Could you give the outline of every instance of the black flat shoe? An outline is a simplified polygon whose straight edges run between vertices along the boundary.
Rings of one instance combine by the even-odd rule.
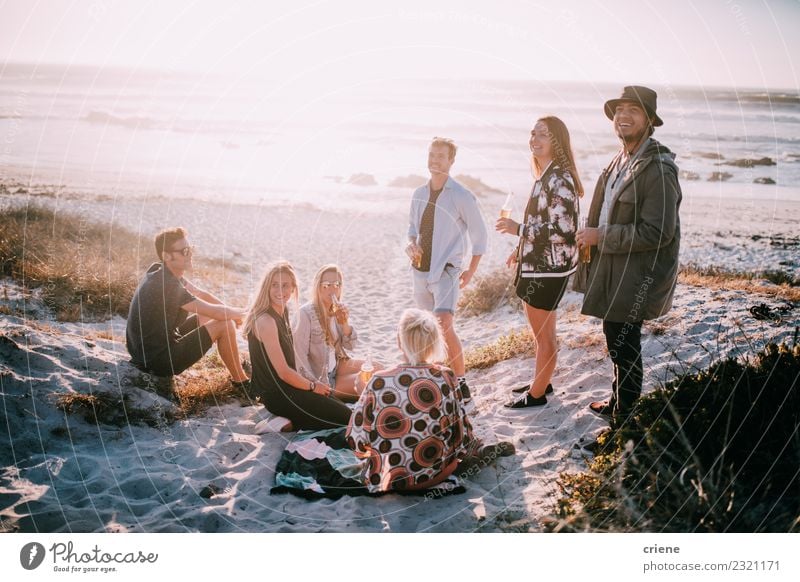
[[[514,401],[504,404],[505,408],[516,409],[541,406],[548,404],[546,396],[535,398],[526,393],[524,396]]]
[[[511,389],[514,394],[515,393],[520,394],[528,392],[530,389],[530,383],[525,385],[518,388]],[[548,384],[546,389],[545,394],[550,394],[554,392],[552,384]]]

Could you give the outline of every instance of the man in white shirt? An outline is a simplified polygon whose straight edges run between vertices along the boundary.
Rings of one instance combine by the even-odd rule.
[[[451,139],[437,137],[429,144],[428,167],[431,177],[429,182],[415,191],[412,198],[409,221],[407,253],[412,260],[414,295],[417,305],[434,313],[440,323],[448,349],[449,365],[456,374],[465,402],[471,401],[471,394],[465,379],[465,368],[461,343],[454,329],[454,316],[460,290],[469,284],[487,247],[488,233],[475,195],[448,175],[455,160],[457,147]],[[464,256],[468,241],[471,245],[471,257],[468,267],[463,271]]]

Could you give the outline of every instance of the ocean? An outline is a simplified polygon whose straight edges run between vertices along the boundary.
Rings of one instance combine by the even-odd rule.
[[[620,94],[621,86],[535,81],[371,79],[367,70],[361,83],[332,87],[315,85],[304,78],[273,80],[249,76],[225,77],[133,70],[7,64],[0,75],[0,173],[36,183],[64,184],[77,190],[117,197],[158,196],[266,204],[307,204],[315,207],[385,211],[407,206],[410,187],[426,176],[426,147],[433,136],[452,137],[460,147],[452,173],[471,176],[492,189],[527,193],[530,187],[528,136],[535,119],[548,114],[560,116],[569,127],[579,170],[588,189],[619,146],[610,123],[603,114],[603,102]],[[725,197],[800,200],[800,96],[784,91],[756,91],[658,86],[660,116],[666,121],[654,136],[676,152],[685,192],[717,197],[724,182]]]

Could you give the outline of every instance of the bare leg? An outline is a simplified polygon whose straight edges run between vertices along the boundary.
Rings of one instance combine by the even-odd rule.
[[[236,340],[236,329],[233,321],[221,321],[211,320],[204,324],[211,338],[216,344],[220,357],[231,375],[233,381],[240,382],[249,379],[242,367],[238,347]]]
[[[535,308],[525,304],[525,312],[536,342],[536,368],[529,393],[532,397],[537,398],[543,396],[547,387],[551,380],[556,367],[557,360],[556,311],[548,311]]]
[[[441,326],[448,352],[448,364],[458,378],[465,376],[465,367],[462,346],[454,328],[454,318],[453,314],[446,312],[434,313],[439,321]]]
[[[337,372],[334,390],[334,395],[344,400],[357,400],[360,396],[366,386],[362,386],[357,381],[359,372],[364,360],[350,359],[346,360],[340,360],[337,366]],[[383,369],[382,363],[373,360],[372,364],[375,371]]]

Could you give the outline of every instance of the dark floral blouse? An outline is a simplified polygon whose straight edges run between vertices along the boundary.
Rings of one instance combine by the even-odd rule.
[[[534,184],[526,208],[523,223],[523,229],[518,248],[518,268],[520,277],[564,277],[573,273],[577,265],[577,247],[575,235],[578,229],[579,199],[570,173],[551,163],[542,176]]]

